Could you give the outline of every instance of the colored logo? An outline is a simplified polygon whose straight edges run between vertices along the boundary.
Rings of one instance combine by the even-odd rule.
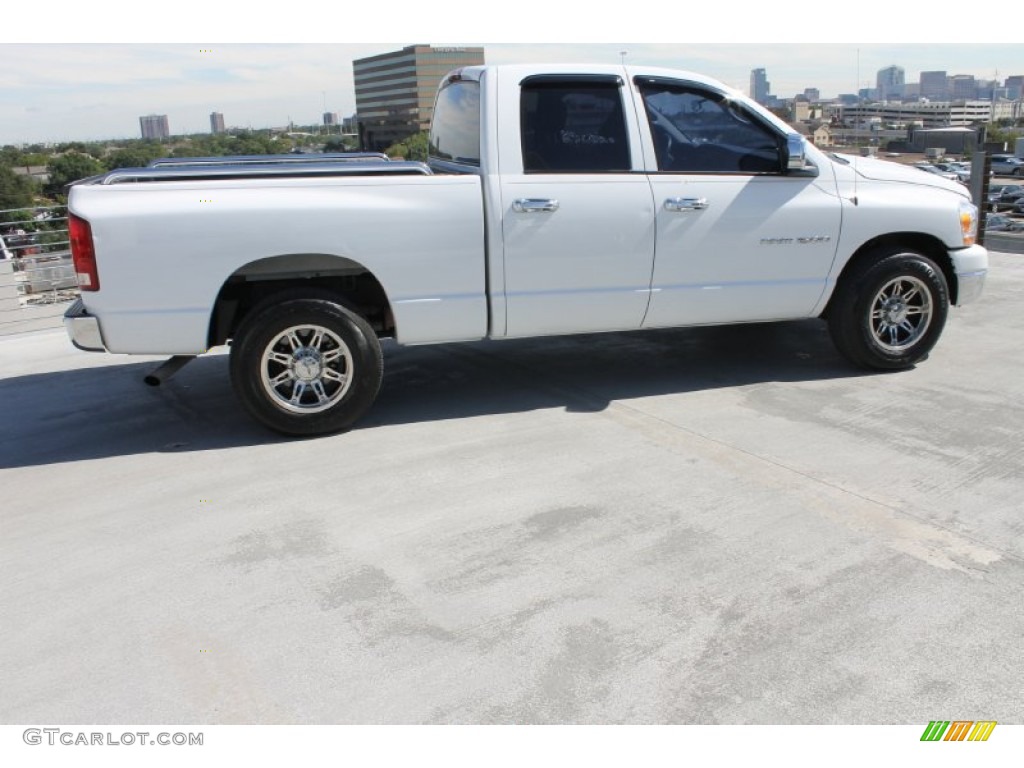
[[[998,722],[994,721],[930,721],[921,737],[920,741],[987,741]]]

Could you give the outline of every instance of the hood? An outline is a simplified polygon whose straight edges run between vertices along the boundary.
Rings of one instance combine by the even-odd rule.
[[[958,182],[906,165],[881,159],[839,154],[833,155],[864,178],[877,181],[907,183],[948,190],[970,199],[969,189]]]

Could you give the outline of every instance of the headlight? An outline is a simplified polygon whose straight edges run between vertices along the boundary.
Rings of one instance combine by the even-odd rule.
[[[959,214],[963,241],[963,245],[968,246],[973,245],[976,241],[978,222],[978,211],[977,207],[966,201],[961,201],[959,205]]]

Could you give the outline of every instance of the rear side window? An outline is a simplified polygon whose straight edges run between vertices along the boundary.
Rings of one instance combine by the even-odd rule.
[[[620,87],[613,82],[525,82],[521,90],[521,126],[523,165],[525,173],[592,173],[625,172],[632,170]]]
[[[438,94],[432,119],[428,153],[431,160],[438,160],[476,166],[480,166],[480,92],[479,83],[472,81],[456,81],[448,84]]]

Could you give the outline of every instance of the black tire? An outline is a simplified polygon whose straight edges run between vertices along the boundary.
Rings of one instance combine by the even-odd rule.
[[[380,344],[372,328],[363,318],[335,301],[318,296],[313,298],[282,297],[276,302],[256,308],[243,322],[232,343],[230,362],[231,381],[237,395],[250,414],[272,430],[291,436],[312,436],[347,430],[370,408],[380,388],[383,366]]]
[[[945,277],[934,261],[919,253],[904,249],[887,249],[874,254],[841,280],[828,310],[829,331],[835,345],[846,358],[860,367],[885,370],[909,368],[926,358],[942,333],[948,313],[949,293]]]

